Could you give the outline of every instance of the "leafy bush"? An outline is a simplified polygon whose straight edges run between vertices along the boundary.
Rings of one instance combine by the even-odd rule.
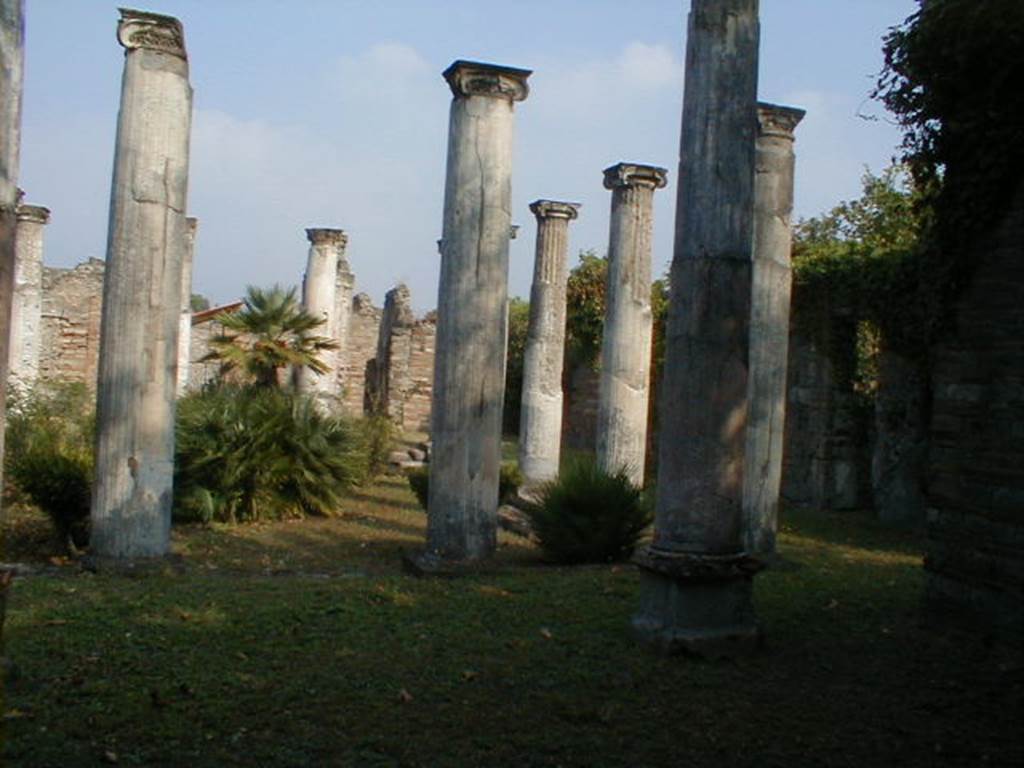
[[[94,462],[95,415],[92,395],[83,384],[57,384],[38,388],[25,394],[12,393],[8,408],[6,435],[5,476],[15,494],[21,494],[50,517],[59,538],[75,547],[83,547],[88,543],[89,519]]]
[[[382,473],[387,466],[389,454],[391,453],[396,437],[397,429],[394,423],[386,415],[378,413],[368,415],[357,422],[359,427],[366,456],[367,468],[367,479],[373,478]]]
[[[419,503],[424,510],[428,509],[429,491],[429,465],[408,470],[406,475],[409,486],[415,495]]]
[[[654,516],[640,488],[632,484],[624,469],[609,475],[590,461],[577,461],[569,464],[557,480],[541,486],[538,501],[525,510],[546,557],[561,563],[609,562],[628,559]]]
[[[355,427],[348,419],[320,412],[309,397],[269,388],[222,385],[186,396],[178,404],[174,519],[192,521],[245,521],[307,514],[330,515],[338,508],[343,491],[366,476],[366,455]]]
[[[516,493],[523,481],[522,475],[515,463],[506,462],[501,465],[499,477],[499,503],[504,502]],[[428,509],[429,489],[429,465],[408,470],[406,474],[407,480],[411,489],[416,496],[418,501],[424,510]]]

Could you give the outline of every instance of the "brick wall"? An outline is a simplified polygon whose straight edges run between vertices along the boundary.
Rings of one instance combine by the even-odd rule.
[[[39,377],[41,381],[82,382],[95,389],[97,379],[105,261],[90,259],[70,269],[44,267],[42,278],[42,311]]]
[[[968,625],[1021,640],[1024,636],[1024,186],[1020,184],[1011,211],[978,245],[973,275],[954,307],[952,329],[932,351],[932,411],[928,465],[927,605],[933,618],[959,620]]]
[[[366,387],[365,387],[367,363],[376,357],[378,339],[382,310],[374,306],[368,295],[360,293],[353,298],[345,349],[341,351],[342,361],[338,371],[343,402],[350,415],[360,415],[364,413]]]

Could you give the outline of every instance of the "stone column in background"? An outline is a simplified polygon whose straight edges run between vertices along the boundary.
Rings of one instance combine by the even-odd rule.
[[[693,0],[689,17],[676,220],[676,232],[666,344],[666,359],[659,410],[659,457],[655,529],[652,545],[637,556],[642,570],[641,603],[632,623],[640,638],[663,652],[688,652],[716,655],[750,650],[760,636],[752,602],[752,573],[760,565],[743,551],[743,473],[746,432],[751,285],[759,23],[757,0]]]
[[[174,421],[182,267],[187,247],[186,207],[192,98],[182,26],[174,17],[122,9],[117,38],[126,50],[115,153],[104,290],[97,401],[97,452],[91,516],[91,553],[101,560],[161,556],[169,551],[174,453]]]
[[[621,163],[604,170],[604,186],[612,191],[609,243],[596,450],[598,466],[610,474],[625,469],[632,482],[638,486],[643,485],[647,439],[648,398],[653,320],[651,305],[651,243],[653,223],[652,212],[654,191],[667,185],[667,170],[652,166]]]
[[[8,379],[10,384],[29,389],[38,379],[41,336],[43,245],[44,228],[50,217],[50,210],[44,207],[24,204],[17,206],[16,251],[14,278],[14,289],[11,312]]]
[[[538,199],[529,205],[537,220],[535,264],[530,301],[530,313],[524,360],[519,439],[519,466],[527,484],[535,484],[555,479],[559,471],[563,405],[562,379],[566,318],[568,223],[578,217],[579,204]]]
[[[0,0],[0,488],[3,481],[3,454],[6,406],[6,383],[7,379],[15,264],[16,210],[19,200],[18,182],[24,54],[24,0]]]
[[[495,549],[504,383],[504,358],[509,247],[514,103],[527,98],[527,70],[456,60],[443,74],[453,93],[450,114],[443,225],[431,434],[433,442],[428,511],[427,552],[417,559],[426,569],[445,561],[473,560],[491,555]]]
[[[375,376],[372,398],[375,411],[387,416],[401,429],[404,424],[404,406],[410,389],[409,364],[412,348],[412,336],[415,319],[411,306],[411,294],[406,284],[400,284],[386,293],[378,337]]]
[[[753,279],[751,305],[747,427],[743,495],[746,549],[750,554],[769,555],[775,552],[782,467],[786,404],[791,285],[791,234],[790,217],[793,205],[794,173],[794,129],[805,114],[803,110],[764,103],[758,105],[758,127],[754,200]]]
[[[324,320],[324,324],[315,330],[313,334],[333,338],[337,324],[337,287],[339,263],[347,243],[347,237],[343,230],[337,229],[312,228],[305,231],[311,244],[303,286],[303,306],[309,313]],[[318,374],[306,367],[297,371],[299,391],[322,398],[326,403],[337,396],[337,349],[320,352],[320,358],[330,369],[328,373]]]
[[[186,217],[186,240],[181,272],[181,284],[177,373],[177,396],[181,397],[185,394],[190,378],[192,311],[191,302],[195,239],[199,221],[193,217]]]

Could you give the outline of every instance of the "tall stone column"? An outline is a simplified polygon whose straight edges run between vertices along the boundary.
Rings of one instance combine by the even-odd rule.
[[[314,333],[335,339],[337,304],[336,295],[339,265],[347,243],[347,235],[341,229],[310,228],[306,230],[310,245],[303,287],[303,306],[310,314],[323,318],[324,324]],[[320,359],[330,368],[329,372],[321,375],[307,368],[300,369],[297,373],[299,390],[305,393],[329,401],[337,395],[337,358],[336,349],[320,353]]]
[[[530,312],[524,360],[519,440],[519,467],[529,485],[556,479],[559,471],[563,407],[562,377],[565,339],[568,237],[569,222],[577,218],[580,204],[538,199],[529,205],[537,220],[535,264],[530,301]]]
[[[100,349],[97,403],[97,452],[91,516],[91,552],[101,560],[161,556],[169,551],[174,451],[174,421],[182,268],[187,248],[186,207],[192,98],[182,26],[174,17],[122,9],[117,38],[126,49],[114,163]]]
[[[186,240],[181,272],[181,286],[177,370],[177,397],[185,395],[190,379],[192,312],[191,302],[195,239],[199,221],[193,217],[186,217]]]
[[[46,207],[22,204],[17,206],[16,247],[13,300],[11,309],[8,383],[23,387],[31,387],[38,378],[41,337],[43,243],[44,227],[49,222],[50,212]]]
[[[762,103],[757,108],[758,124],[754,202],[753,280],[751,307],[747,426],[743,496],[746,550],[752,554],[769,555],[775,552],[782,467],[786,405],[791,285],[791,231],[790,220],[793,204],[794,172],[794,129],[805,114],[803,110]]]
[[[604,186],[612,191],[612,196],[599,402],[598,406],[596,455],[598,466],[610,474],[625,469],[631,481],[638,486],[643,484],[647,440],[648,398],[653,317],[651,307],[651,243],[653,224],[652,211],[654,191],[667,185],[667,170],[652,166],[621,163],[604,170]]]
[[[457,60],[443,74],[453,93],[450,112],[432,411],[432,448],[426,553],[417,560],[428,568],[443,562],[484,558],[495,550],[504,378],[504,358],[509,246],[514,103],[526,99],[530,71]]]
[[[759,565],[743,551],[742,522],[743,471],[746,432],[751,285],[759,23],[757,0],[693,0],[689,17],[676,220],[676,234],[667,329],[666,360],[659,410],[659,463],[655,528],[652,545],[637,558],[642,568],[641,605],[632,623],[640,638],[662,651],[725,654],[750,649],[759,636],[752,600],[752,573]]]
[[[0,0],[0,487],[3,480],[3,468],[6,392],[15,265],[16,209],[19,199],[18,183],[24,55],[24,0]]]

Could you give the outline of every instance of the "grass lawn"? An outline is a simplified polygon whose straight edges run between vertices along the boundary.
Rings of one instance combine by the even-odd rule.
[[[847,766],[1022,765],[1022,671],[1018,657],[975,638],[931,633],[918,624],[923,577],[920,549],[913,536],[885,531],[863,516],[789,512],[781,539],[782,566],[756,578],[756,601],[768,637],[765,649],[753,658],[717,663],[653,656],[634,645],[628,627],[639,584],[632,566],[559,568],[542,565],[533,547],[504,535],[493,570],[453,580],[419,580],[402,574],[398,554],[423,542],[425,517],[399,477],[357,492],[340,517],[249,526],[175,529],[175,549],[185,556],[185,572],[136,578],[83,573],[71,565],[17,579],[11,591],[4,640],[13,668],[5,685],[2,763],[13,766],[681,766]],[[33,534],[25,520],[8,524],[8,561]]]

